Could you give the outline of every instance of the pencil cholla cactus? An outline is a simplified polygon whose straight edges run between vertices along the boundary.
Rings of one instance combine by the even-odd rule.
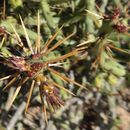
[[[39,12],[38,15],[38,19],[37,30],[38,28],[37,37],[35,47],[33,47],[27,33],[25,26],[21,17],[20,18],[25,35],[29,51],[27,51],[27,49],[21,39],[14,26],[12,26],[13,30],[14,30],[15,36],[18,42],[18,44],[23,50],[24,54],[20,56],[15,55],[11,54],[10,55],[5,57],[1,52],[1,56],[3,59],[3,64],[13,69],[15,73],[7,76],[0,79],[1,80],[10,79],[4,88],[4,90],[10,87],[14,83],[15,83],[17,79],[19,82],[14,94],[12,98],[11,97],[10,106],[11,106],[18,94],[21,89],[23,84],[26,82],[31,80],[31,83],[28,97],[25,112],[27,112],[31,97],[34,87],[37,86],[39,87],[39,91],[42,105],[44,113],[45,113],[46,120],[47,122],[47,116],[46,107],[50,108],[54,110],[61,106],[65,105],[64,104],[62,100],[59,96],[59,89],[62,89],[67,92],[73,95],[75,95],[67,89],[65,87],[61,86],[55,82],[46,75],[44,75],[44,71],[48,71],[56,75],[62,80],[69,83],[72,83],[80,87],[84,88],[82,85],[61,74],[61,73],[55,70],[54,70],[53,66],[57,66],[63,63],[59,63],[69,57],[74,56],[81,52],[83,48],[77,48],[66,54],[55,58],[56,59],[51,59],[44,61],[42,61],[42,57],[48,57],[48,54],[54,50],[72,36],[74,35],[72,34],[71,34],[62,40],[60,40],[55,44],[51,47],[49,47],[49,46],[61,30],[63,26],[56,31],[56,33],[47,41],[43,47],[41,47],[40,40],[40,23]]]

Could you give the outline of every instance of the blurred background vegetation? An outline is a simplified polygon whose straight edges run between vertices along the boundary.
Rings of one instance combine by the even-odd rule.
[[[48,125],[45,124],[45,120],[41,113],[38,91],[33,92],[33,98],[30,105],[28,114],[24,114],[24,110],[26,101],[25,93],[26,89],[22,90],[11,108],[8,108],[8,104],[11,96],[14,92],[14,88],[12,87],[7,91],[2,91],[3,86],[6,84],[6,81],[0,81],[0,130],[74,130],[130,130],[130,88],[130,36],[129,32],[130,24],[130,0],[1,0],[0,3],[0,45],[0,51],[5,54],[9,53],[8,48],[14,55],[20,55],[21,52],[17,46],[14,38],[7,33],[15,34],[10,24],[16,27],[18,33],[24,42],[25,38],[20,21],[19,16],[20,14],[27,29],[28,34],[33,44],[36,40],[37,36],[37,12],[40,11],[42,45],[53,35],[56,30],[64,24],[64,26],[56,38],[54,42],[59,40],[72,33],[74,33],[74,35],[49,56],[54,57],[67,53],[77,47],[83,47],[85,51],[77,56],[66,60],[66,64],[64,64],[64,73],[84,86],[89,90],[80,89],[71,84],[67,85],[62,82],[58,77],[52,76],[56,82],[67,87],[70,91],[74,92],[77,96],[73,97],[62,90],[60,91],[62,99],[65,101],[65,106],[54,112],[49,114]],[[9,73],[4,66],[0,62],[0,78],[1,78]],[[3,26],[6,31],[3,31]],[[3,40],[4,37],[4,44]]]

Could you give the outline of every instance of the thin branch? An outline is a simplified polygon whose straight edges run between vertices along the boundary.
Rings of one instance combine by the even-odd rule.
[[[26,104],[25,113],[27,113],[28,108],[30,101],[33,90],[35,85],[35,81],[33,79],[29,92],[28,99]]]
[[[11,26],[16,36],[19,43],[20,44],[16,43],[21,47],[22,47],[23,51],[26,52],[26,49],[21,39],[14,26],[11,24]]]
[[[52,81],[51,82],[52,84],[57,87],[64,90],[66,92],[74,96],[76,96],[76,95],[67,89],[60,85]]]
[[[20,15],[20,20],[22,24],[22,25],[25,35],[27,42],[29,48],[32,54],[34,54],[32,47],[31,42],[30,40],[27,32],[25,26],[21,17]]]
[[[76,33],[73,33],[71,34],[62,40],[58,41],[52,48],[48,49],[48,51],[44,54],[47,54],[54,50],[55,49],[62,44],[68,39],[74,35]]]
[[[77,50],[73,50],[73,51],[59,57],[55,59],[50,60],[46,62],[48,64],[60,61],[61,60],[63,60],[69,57],[71,57],[79,53],[80,52],[76,49]]]
[[[124,53],[129,54],[130,54],[130,53],[122,49],[115,47],[114,46],[109,44],[108,46],[111,48]]]
[[[11,119],[8,125],[7,126],[7,130],[13,130],[13,128],[14,128],[16,123],[22,115],[23,112],[25,108],[26,104],[27,103],[23,102],[22,103],[17,110]]]
[[[10,107],[12,105],[20,90],[21,90],[22,84],[23,84],[29,79],[27,78],[23,78],[25,79],[21,79],[20,83],[19,83],[17,88],[16,89],[14,94],[13,97],[12,97],[10,102],[9,105]]]
[[[56,75],[61,79],[70,83],[72,83],[82,88],[87,89],[87,88],[76,82],[77,81],[72,80],[69,78],[61,74],[55,70],[49,67],[48,66],[48,70]]]
[[[48,124],[47,114],[46,109],[46,107],[44,103],[42,95],[42,91],[39,85],[40,96],[42,105],[42,109],[44,113],[46,124]]]
[[[39,11],[38,11],[37,24],[37,39],[36,44],[35,53],[40,53],[40,18]]]
[[[15,77],[9,81],[7,85],[3,88],[3,91],[10,87],[16,80],[18,78]],[[18,76],[18,75],[17,74],[17,76]]]
[[[40,52],[45,53],[47,51],[48,47],[58,34],[60,32],[64,25],[62,25],[56,32],[54,35],[53,34],[49,41],[46,42],[44,46],[41,50],[43,50]]]
[[[8,79],[11,77],[14,77],[11,75],[7,75],[9,76],[6,76],[0,79],[0,81]]]

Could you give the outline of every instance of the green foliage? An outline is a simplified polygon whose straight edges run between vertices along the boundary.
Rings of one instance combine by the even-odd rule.
[[[121,119],[118,119],[118,115],[116,112],[116,107],[120,105],[124,100],[122,95],[119,100],[118,97],[114,96],[124,92],[125,88],[129,90],[130,80],[130,42],[129,23],[130,19],[129,14],[128,0],[123,1],[117,0],[110,1],[106,0],[101,1],[95,0],[8,0],[10,1],[5,0],[1,6],[1,12],[0,27],[4,27],[5,30],[0,32],[0,54],[6,58],[12,54],[17,55],[23,55],[23,50],[18,45],[18,40],[16,37],[12,26],[15,27],[18,34],[21,38],[27,47],[27,42],[25,37],[25,33],[20,22],[19,14],[21,16],[26,27],[27,32],[33,48],[38,37],[37,34],[37,12],[40,11],[40,27],[41,25],[40,34],[41,46],[43,47],[50,37],[63,25],[63,28],[59,32],[55,39],[51,43],[50,47],[54,46],[56,43],[72,33],[74,33],[74,35],[46,57],[42,57],[39,61],[44,63],[48,60],[54,59],[67,53],[77,48],[82,48],[83,52],[61,63],[62,63],[61,67],[55,69],[62,71],[61,74],[66,75],[70,78],[84,85],[89,90],[78,89],[73,83],[66,85],[59,77],[49,73],[48,76],[52,78],[57,83],[65,87],[75,93],[78,93],[79,98],[72,97],[61,89],[61,96],[64,99],[70,99],[70,101],[66,101],[68,106],[65,105],[65,108],[58,110],[55,114],[50,116],[50,119],[53,123],[54,129],[69,129],[82,130],[86,129],[91,130],[98,129],[98,127],[102,130],[104,129],[109,130],[113,128],[118,129],[117,125]],[[0,59],[0,78],[11,73],[13,71],[7,72],[4,68],[8,67],[2,65],[3,60]],[[85,117],[90,116],[85,112],[89,109],[89,107],[97,114],[90,113],[90,115],[93,119],[92,123],[88,121]],[[1,106],[0,112],[5,109],[5,104],[7,97],[3,96],[0,104]],[[38,89],[36,88],[32,102],[39,102],[37,93]],[[1,81],[0,85],[1,91],[6,82]],[[81,117],[79,120],[77,120],[76,111]],[[17,97],[21,102],[22,94]],[[26,122],[22,124],[24,130],[24,125],[28,125]],[[37,62],[37,60],[33,61],[30,58],[30,62]],[[13,112],[16,108],[10,108]],[[7,92],[2,92],[4,96]],[[20,103],[16,103],[17,108]],[[9,113],[10,118],[13,113]],[[34,125],[34,129],[39,127]],[[106,119],[109,122],[104,123]],[[70,72],[74,72],[71,76]],[[96,122],[94,119],[96,114]],[[87,126],[87,122],[91,126]],[[32,105],[32,110],[35,105]],[[27,54],[29,51],[27,48]],[[112,115],[108,115],[109,112]],[[74,114],[76,118],[74,120]],[[73,122],[77,121],[77,124]],[[80,123],[80,126],[76,125]],[[103,117],[100,115],[104,114]],[[118,9],[120,10],[118,14]],[[32,129],[31,126],[28,127]],[[49,129],[43,127],[47,130]],[[86,125],[82,125],[82,123]],[[85,127],[81,128],[81,126]]]

